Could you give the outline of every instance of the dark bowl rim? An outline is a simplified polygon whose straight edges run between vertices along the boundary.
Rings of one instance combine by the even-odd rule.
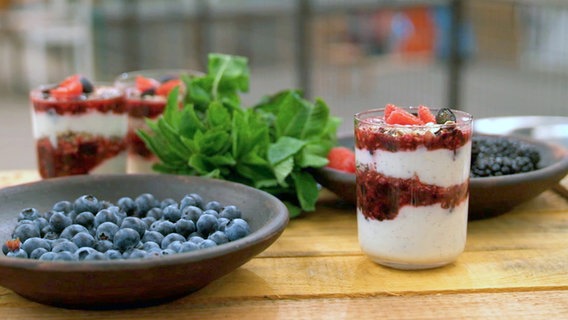
[[[147,269],[172,265],[187,264],[194,263],[215,258],[245,249],[283,232],[289,221],[289,214],[285,205],[276,197],[264,191],[239,183],[223,180],[203,177],[167,174],[102,174],[100,175],[83,175],[52,178],[1,188],[0,193],[13,192],[33,186],[63,184],[75,181],[87,181],[93,179],[104,179],[108,178],[123,179],[152,179],[193,180],[220,185],[233,188],[240,188],[266,198],[272,204],[276,206],[275,215],[264,225],[243,238],[215,247],[200,249],[195,251],[145,259],[133,259],[93,261],[41,261],[29,259],[10,258],[0,254],[0,267],[6,267],[22,269],[30,269],[57,272],[61,271],[102,272],[108,272],[124,270]]]

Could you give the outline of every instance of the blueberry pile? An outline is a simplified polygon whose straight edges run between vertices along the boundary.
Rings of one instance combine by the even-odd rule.
[[[537,169],[540,159],[540,155],[536,148],[521,142],[512,140],[502,137],[474,136],[472,140],[471,177],[484,177],[508,175],[532,171]]]
[[[222,206],[217,200],[205,203],[200,195],[194,193],[184,196],[179,202],[170,198],[159,201],[151,193],[144,193],[135,198],[123,197],[114,204],[91,195],[84,195],[72,201],[60,201],[54,204],[51,210],[42,213],[34,208],[26,208],[19,213],[18,222],[12,234],[12,238],[3,244],[2,251],[6,256],[44,260],[106,260],[156,257],[185,252],[216,246],[245,237],[251,232],[248,223],[242,218],[240,209],[233,205]]]

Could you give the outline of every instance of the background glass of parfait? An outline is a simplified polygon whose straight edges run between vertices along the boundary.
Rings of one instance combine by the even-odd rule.
[[[87,79],[79,75],[72,75],[58,84],[43,85],[30,91],[30,98],[32,109],[32,125],[36,148],[39,172],[42,178],[47,178],[72,175],[87,174],[126,173],[126,140],[127,118],[125,102],[123,93],[111,83],[92,83]]]
[[[179,86],[180,90],[179,98],[181,103],[186,91],[183,81],[179,80],[181,75],[196,76],[200,76],[204,74],[196,71],[183,69],[150,69],[125,72],[119,75],[115,80],[115,86],[124,91],[128,116],[127,151],[128,149],[127,164],[127,173],[153,173],[152,167],[158,160],[156,156],[147,148],[145,144],[136,132],[140,129],[145,130],[149,130],[145,122],[147,118],[150,119],[155,119],[160,116],[163,112],[167,102],[167,96],[174,87]]]
[[[472,125],[472,117],[467,113],[455,110],[456,121],[443,124],[430,123],[425,125],[393,125],[385,123],[384,109],[376,109],[355,114],[356,179],[358,235],[361,248],[375,263],[399,269],[424,269],[442,266],[455,261],[465,248],[468,216],[469,183]],[[411,113],[416,113],[416,107],[403,108]],[[432,109],[434,115],[438,110]]]

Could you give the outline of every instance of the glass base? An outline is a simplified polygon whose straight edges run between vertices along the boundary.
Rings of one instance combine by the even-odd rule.
[[[374,257],[370,257],[372,261],[380,265],[391,268],[395,269],[404,270],[417,270],[432,269],[441,267],[445,266],[454,262],[456,260],[444,261],[440,262],[420,263],[398,262],[389,261]]]

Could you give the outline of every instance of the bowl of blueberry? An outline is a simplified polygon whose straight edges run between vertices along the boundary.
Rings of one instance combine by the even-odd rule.
[[[86,309],[110,309],[149,306],[177,299],[200,289],[217,279],[230,273],[269,247],[282,233],[288,222],[288,211],[283,203],[268,193],[237,183],[199,177],[168,175],[84,175],[49,179],[0,189],[0,239],[3,243],[0,258],[0,285],[10,289],[24,297],[40,303],[62,307]]]
[[[546,142],[532,138],[508,135],[474,134],[472,141],[472,149],[469,208],[469,220],[478,220],[497,216],[506,213],[518,205],[537,196],[541,193],[557,185],[568,173],[568,150],[560,144]],[[329,165],[314,171],[314,177],[321,185],[337,195],[341,200],[351,204],[356,204],[354,139],[352,135],[338,137],[337,147],[333,148],[328,156]]]

